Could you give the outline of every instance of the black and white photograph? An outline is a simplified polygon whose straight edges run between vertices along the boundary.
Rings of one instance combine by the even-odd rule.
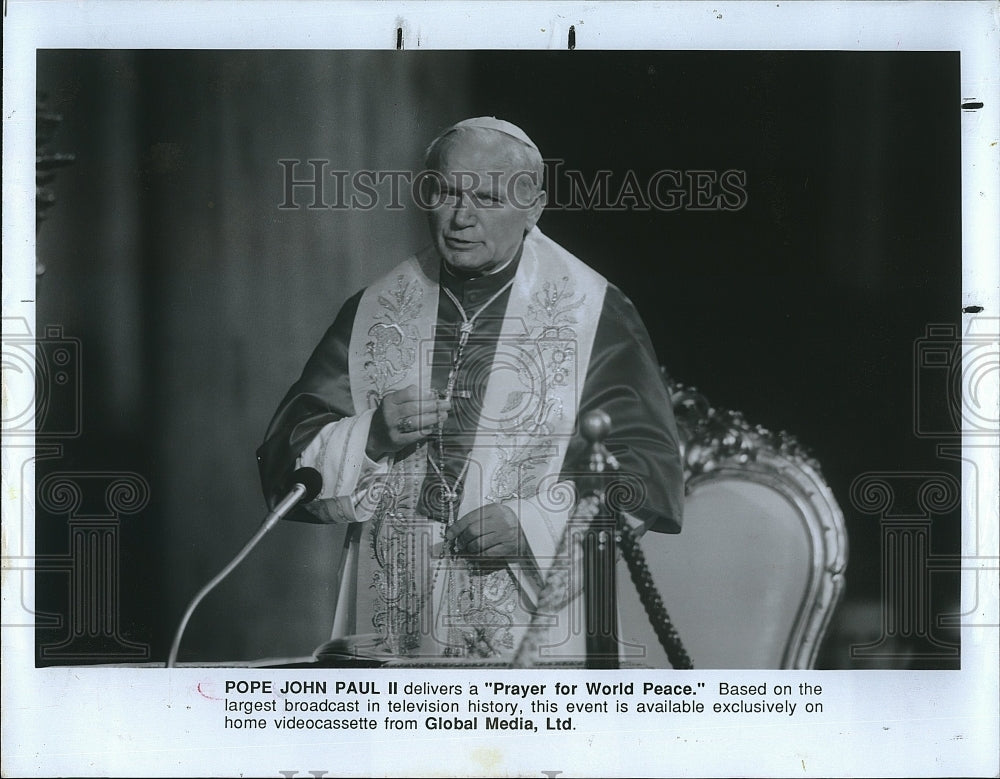
[[[492,23],[518,11],[537,15],[540,44],[434,43],[435,28],[457,4],[416,22],[413,5],[368,16],[352,4],[301,4],[325,24],[381,26],[377,46],[324,44],[301,22],[271,44],[264,16],[216,44],[136,32],[137,45],[123,45],[121,32],[46,46],[43,34],[17,60],[31,63],[31,169],[5,151],[4,218],[4,673],[37,681],[39,706],[57,706],[53,691],[83,672],[81,700],[60,730],[77,734],[46,758],[34,714],[4,738],[4,768],[26,775],[827,775],[896,774],[865,750],[920,745],[914,775],[995,775],[997,708],[997,57],[970,78],[971,61],[953,44],[771,44],[754,32],[742,45],[665,36],[647,44],[652,9],[615,28],[602,14],[507,5]],[[106,717],[109,733],[142,730],[89,753],[81,734]],[[4,731],[36,682],[4,683]],[[725,23],[732,7],[662,7]],[[952,14],[969,28],[988,2]],[[890,4],[862,3],[874,25]],[[910,14],[898,29],[930,29]]]

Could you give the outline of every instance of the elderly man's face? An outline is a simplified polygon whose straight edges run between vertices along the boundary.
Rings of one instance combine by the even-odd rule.
[[[467,272],[486,273],[502,266],[515,256],[526,234],[538,220],[545,201],[544,194],[537,191],[531,174],[516,163],[508,140],[498,133],[486,132],[460,135],[441,155],[439,187],[443,190],[427,199],[436,205],[429,210],[429,227],[437,250],[450,267]]]

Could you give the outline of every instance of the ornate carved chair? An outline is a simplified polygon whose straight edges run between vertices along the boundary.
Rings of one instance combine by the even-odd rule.
[[[678,535],[646,533],[640,541],[653,579],[695,668],[810,668],[843,588],[848,543],[842,513],[821,474],[819,466],[789,435],[749,425],[739,412],[713,408],[695,389],[669,383],[682,441],[687,493],[683,531]],[[629,644],[624,653],[622,666],[670,667],[623,563],[619,563],[616,578],[623,639]]]

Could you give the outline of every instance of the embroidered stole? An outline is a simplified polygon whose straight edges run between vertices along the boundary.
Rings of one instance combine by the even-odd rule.
[[[557,484],[568,442],[575,429],[578,407],[606,287],[606,280],[535,228],[526,238],[504,316],[456,518],[489,503],[505,503],[517,513],[543,573],[552,565],[552,555],[576,498],[568,484]],[[418,495],[427,471],[427,446],[421,444],[411,455],[395,461],[381,486],[377,508],[352,553],[358,557],[359,600],[371,595],[370,624],[391,654],[418,656],[500,657],[512,654],[531,617],[531,590],[517,566],[488,571],[449,555],[442,542],[444,524],[418,515]],[[437,318],[439,258],[432,248],[413,256],[365,290],[356,315],[350,344],[349,365],[355,413],[375,407],[385,394],[414,384],[422,391],[431,389],[432,353]],[[354,630],[338,615],[339,630]],[[359,604],[359,621],[370,617]],[[347,606],[342,598],[337,612]]]

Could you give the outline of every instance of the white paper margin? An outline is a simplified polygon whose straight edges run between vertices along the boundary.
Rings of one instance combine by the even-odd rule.
[[[608,715],[605,729],[547,736],[480,732],[470,736],[385,733],[223,732],[218,698],[225,679],[271,679],[277,688],[295,673],[205,669],[33,668],[33,630],[14,626],[33,607],[30,440],[3,448],[3,775],[280,776],[281,770],[339,775],[517,775],[526,776],[661,775],[860,776],[996,775],[998,770],[998,484],[1000,439],[965,438],[963,489],[978,470],[979,487],[963,504],[963,610],[977,627],[962,628],[962,671],[697,672],[698,681],[817,683],[824,685],[824,714],[791,722],[701,716],[650,717],[647,727],[623,729]],[[3,311],[6,339],[19,318],[34,325],[34,203],[35,53],[36,48],[273,48],[278,49],[393,48],[401,26],[406,49],[564,49],[570,24],[575,27],[577,49],[961,50],[961,97],[985,102],[983,109],[962,113],[963,305],[983,305],[983,315],[967,320],[996,347],[1000,256],[1000,106],[998,6],[993,2],[485,3],[242,2],[176,0],[172,2],[6,3],[4,16]],[[573,672],[337,672],[338,679],[467,683],[495,678],[524,683],[580,680]],[[34,389],[29,376],[4,368],[4,402],[8,408],[28,407]],[[588,681],[678,681],[671,670],[587,674]],[[978,388],[987,407],[998,402],[996,370]]]

